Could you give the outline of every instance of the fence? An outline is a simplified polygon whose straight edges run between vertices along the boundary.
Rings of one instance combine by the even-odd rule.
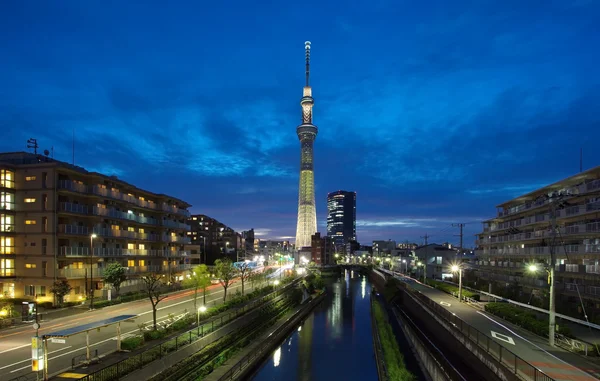
[[[205,336],[249,311],[267,301],[275,298],[283,293],[290,287],[298,282],[297,280],[284,287],[249,303],[230,312],[225,312],[220,316],[210,319],[197,327],[176,336],[164,342],[155,345],[137,354],[131,356],[107,367],[91,373],[80,379],[86,381],[103,381],[116,380],[135,370],[139,369],[153,361],[161,358],[167,354],[204,337]]]
[[[540,370],[524,360],[496,342],[480,331],[469,325],[452,313],[424,295],[414,291],[407,286],[403,284],[405,290],[415,298],[419,300],[421,304],[425,306],[437,316],[445,320],[454,326],[456,332],[463,335],[465,340],[470,340],[490,355],[507,369],[522,379],[536,381],[555,381],[550,377]]]
[[[309,302],[314,304],[310,307],[302,309],[295,315],[291,317],[277,329],[278,334],[272,335],[257,348],[242,358],[235,364],[223,375],[219,379],[219,381],[234,380],[237,373],[242,372],[244,368],[251,364],[254,360],[263,356],[266,351],[270,351],[274,344],[280,342],[282,339],[283,334],[287,334],[291,326],[296,325],[302,318],[322,301],[326,294],[323,294]]]

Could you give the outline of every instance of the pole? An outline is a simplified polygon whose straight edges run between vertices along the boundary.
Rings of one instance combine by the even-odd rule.
[[[48,379],[48,354],[47,339],[45,338],[43,338],[43,346],[44,360],[43,358],[44,364],[43,375],[44,381],[47,381]]]
[[[121,329],[120,322],[118,322],[117,327],[117,351],[120,352],[121,350]]]
[[[459,270],[459,294],[458,292],[459,302],[463,301],[462,300],[462,267],[460,267]]]
[[[425,236],[421,236],[421,238],[424,238],[425,246],[427,246],[428,242],[428,238],[430,237],[429,235],[425,234]]]
[[[86,359],[89,363],[90,361],[90,353],[89,336],[89,331],[86,331]]]
[[[466,225],[463,223],[460,223],[456,224],[452,224],[452,226],[457,226],[460,228],[460,232],[459,236],[460,238],[459,255],[462,255],[463,249],[463,227]]]
[[[90,235],[90,298],[91,296],[90,303],[90,310],[93,310],[94,293],[93,286],[93,242],[94,234]]]
[[[555,252],[554,254],[556,235],[556,203],[552,200],[550,200],[551,204],[550,207],[551,214],[552,232],[551,230],[552,238],[550,250],[550,268],[549,275],[550,289],[549,312],[549,345],[554,348],[555,344],[555,296],[554,283],[555,261]]]

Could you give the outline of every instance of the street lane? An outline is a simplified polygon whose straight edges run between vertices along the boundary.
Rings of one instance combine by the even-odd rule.
[[[556,348],[551,348],[543,338],[523,330],[490,314],[480,311],[464,303],[459,303],[458,299],[446,293],[423,284],[413,279],[398,275],[397,279],[403,281],[461,319],[510,351],[541,370],[549,376],[557,380],[590,381],[599,379],[589,374],[598,371],[597,367],[575,354]],[[576,367],[570,364],[577,364],[580,368]]]
[[[143,323],[152,325],[152,310],[148,298],[143,300],[111,306],[70,317],[61,318],[45,322],[41,322],[40,335],[124,314],[133,314],[138,315],[134,323],[121,323],[121,330],[123,338],[139,332],[138,324]],[[35,335],[35,330],[29,325],[0,333],[0,380],[9,380],[31,372],[31,337]],[[67,339],[65,344],[48,343],[49,361],[49,374],[71,367],[71,358],[86,353],[85,339],[85,332]],[[167,320],[170,314],[177,316],[186,310],[193,313],[193,290],[187,290],[179,293],[170,295],[159,303],[157,311],[157,321]],[[91,353],[97,349],[99,355],[114,351],[116,347],[116,325],[89,332]],[[207,292],[207,307],[222,303],[223,289],[221,285],[212,285]],[[237,290],[241,290],[241,284],[239,280],[228,288],[228,295],[233,295]],[[245,283],[245,293],[252,291],[250,282]],[[199,291],[198,300],[198,306],[203,304],[202,295]]]

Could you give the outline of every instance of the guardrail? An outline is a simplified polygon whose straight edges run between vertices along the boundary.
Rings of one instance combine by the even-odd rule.
[[[230,312],[226,312],[221,315],[211,319],[194,328],[153,346],[137,354],[122,360],[107,367],[91,373],[80,379],[86,381],[106,381],[118,379],[138,369],[140,369],[154,360],[159,359],[171,352],[200,339],[259,305],[280,295],[292,285],[296,284],[300,279],[296,279],[284,287],[236,309]]]
[[[525,380],[540,381],[556,381],[539,369],[530,364],[509,350],[502,346],[480,331],[466,323],[461,319],[426,296],[412,289],[408,285],[401,283],[405,290],[413,297],[418,300],[438,317],[450,323],[450,327],[454,327],[455,332],[462,335],[465,341],[468,340],[475,344],[510,371],[518,377]]]
[[[281,332],[287,333],[289,327],[299,323],[299,317],[302,317],[301,310],[299,315],[298,314],[289,318],[278,329],[279,333],[271,336],[258,348],[256,350],[252,351],[241,359],[234,365],[223,375],[219,379],[219,381],[234,380],[237,373],[243,371],[246,366],[250,365],[252,361],[263,356],[266,351],[270,351],[274,343],[281,341]],[[309,302],[314,304],[308,309],[311,310],[323,300],[325,294],[323,294]]]

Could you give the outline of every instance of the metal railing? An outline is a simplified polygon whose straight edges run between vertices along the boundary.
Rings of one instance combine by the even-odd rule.
[[[85,381],[103,381],[116,380],[136,370],[140,369],[151,362],[194,342],[201,339],[212,332],[265,302],[275,298],[287,290],[291,285],[296,284],[299,280],[295,280],[284,287],[240,307],[230,312],[225,312],[220,315],[202,323],[194,328],[153,346],[143,351],[97,371],[91,373],[79,379]]]
[[[465,340],[469,340],[500,363],[508,370],[517,376],[525,380],[540,381],[555,381],[542,371],[530,364],[483,333],[465,322],[457,316],[452,313],[426,296],[412,289],[407,284],[400,283],[408,293],[420,302],[419,304],[424,306],[434,313],[435,316],[450,323],[447,328],[449,330],[455,330],[455,333],[461,334]]]

